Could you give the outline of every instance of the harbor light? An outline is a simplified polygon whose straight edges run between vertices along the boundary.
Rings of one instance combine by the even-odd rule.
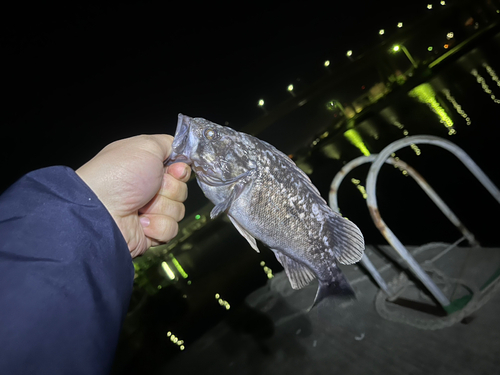
[[[405,55],[411,63],[412,64],[414,68],[418,68],[418,64],[416,62],[413,57],[405,46],[401,44],[402,45],[394,45],[392,49],[394,53],[395,52],[399,52],[401,49]]]

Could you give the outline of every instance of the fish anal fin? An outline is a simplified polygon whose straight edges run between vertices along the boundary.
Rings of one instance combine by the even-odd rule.
[[[296,261],[284,254],[278,250],[272,249],[278,261],[281,263],[285,270],[287,276],[293,289],[300,289],[304,287],[310,283],[315,277],[312,271],[306,266]]]
[[[364,243],[364,239],[362,234],[358,227],[351,221],[341,216],[340,214],[333,212],[330,216],[327,223],[330,234],[330,244],[334,250],[336,259],[342,264],[347,265],[356,263],[362,258],[365,246]]]
[[[247,240],[250,245],[256,252],[260,253],[260,251],[258,248],[255,238],[245,229],[234,219],[229,215],[228,216],[229,218],[235,227],[243,237]]]

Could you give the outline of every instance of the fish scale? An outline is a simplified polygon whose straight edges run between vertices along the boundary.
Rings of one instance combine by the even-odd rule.
[[[199,186],[215,206],[211,213],[212,218],[226,212],[235,227],[255,250],[259,251],[256,242],[257,238],[272,250],[284,268],[291,285],[295,290],[304,287],[314,278],[319,279],[318,288],[313,306],[329,295],[354,295],[353,291],[337,264],[353,264],[361,259],[364,249],[364,240],[360,230],[355,224],[332,211],[305,173],[299,169],[291,159],[268,143],[250,135],[222,126],[201,118],[193,118],[180,114],[173,144],[173,151],[166,163],[186,162],[194,169]]]

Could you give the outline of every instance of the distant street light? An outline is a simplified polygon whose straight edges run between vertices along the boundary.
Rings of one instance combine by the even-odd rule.
[[[326,60],[324,63],[324,66],[328,74],[331,74],[332,72],[330,68],[330,60]]]
[[[294,86],[291,84],[290,84],[287,89],[290,94],[295,97],[295,93],[293,92]]]
[[[403,26],[403,22],[398,22],[397,26],[398,28],[402,28]]]
[[[447,32],[447,38],[448,40],[453,38],[454,37],[454,33],[453,32],[449,32],[448,34]]]
[[[446,2],[445,1],[441,1],[440,3],[442,6],[446,5]]]
[[[427,4],[427,9],[431,10],[433,6],[431,5],[433,4]]]
[[[394,52],[398,52],[401,49],[409,60],[413,66],[415,68],[419,67],[418,66],[416,62],[411,55],[405,46],[401,44],[402,45],[395,45],[393,46],[393,50]]]
[[[264,101],[265,100],[261,99],[258,101],[258,105],[264,112],[266,114],[268,113],[265,107],[264,106]]]
[[[384,29],[380,29],[379,31],[379,35],[384,35],[385,34],[385,30]]]
[[[352,50],[348,50],[346,54],[346,55],[352,62],[352,56],[353,52]]]
[[[341,103],[337,100],[331,100],[329,104],[330,104],[331,108],[336,108],[346,117],[345,109]]]

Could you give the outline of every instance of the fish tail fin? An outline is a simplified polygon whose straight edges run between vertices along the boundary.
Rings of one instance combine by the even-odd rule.
[[[351,221],[343,217],[339,214],[333,211],[327,223],[332,234],[331,242],[335,251],[335,256],[339,263],[346,265],[354,264],[362,258],[365,248],[363,235],[357,226]]]
[[[333,297],[343,299],[356,299],[355,293],[349,283],[347,279],[340,270],[336,267],[334,267],[334,276],[331,281],[325,282],[327,281],[318,280],[319,282],[318,288],[314,302],[311,309],[318,304],[327,297]]]

